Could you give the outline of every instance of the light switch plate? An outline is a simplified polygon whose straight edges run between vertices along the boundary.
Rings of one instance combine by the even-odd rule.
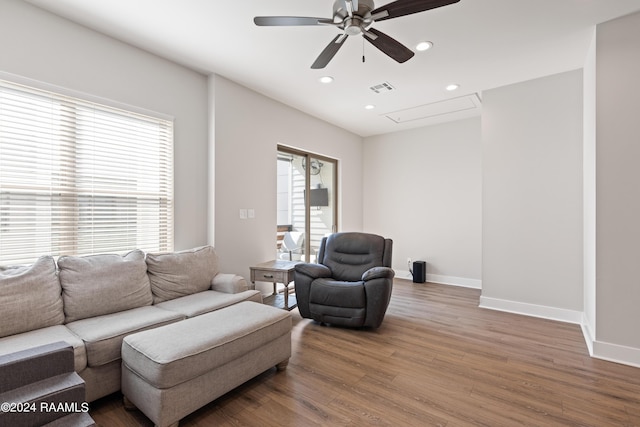
[[[253,209],[249,209],[247,210],[248,218],[250,219],[254,219],[255,217],[255,210]]]
[[[239,215],[240,219],[247,219],[247,209],[240,209],[239,211]]]

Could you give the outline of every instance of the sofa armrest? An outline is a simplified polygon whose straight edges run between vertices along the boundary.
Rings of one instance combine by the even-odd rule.
[[[232,294],[239,293],[248,290],[249,288],[245,278],[241,276],[233,274],[225,273],[219,273],[214,276],[211,282],[211,290]]]
[[[367,281],[378,278],[386,278],[391,279],[395,276],[395,272],[391,268],[385,267],[373,267],[363,273],[362,278],[363,281]]]

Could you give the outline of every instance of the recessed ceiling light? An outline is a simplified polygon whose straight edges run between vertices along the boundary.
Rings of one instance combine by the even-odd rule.
[[[334,78],[330,76],[322,76],[324,77],[320,77],[319,80],[322,83],[327,84],[333,82]]]
[[[458,89],[459,87],[459,85],[457,84],[449,84],[446,88],[447,91],[453,91]]]
[[[429,50],[432,46],[433,48],[433,43],[429,41],[422,41],[416,45],[416,50],[419,51],[424,51]]]
[[[375,105],[369,104],[370,105],[366,105],[364,108],[368,110],[370,110],[375,109]]]

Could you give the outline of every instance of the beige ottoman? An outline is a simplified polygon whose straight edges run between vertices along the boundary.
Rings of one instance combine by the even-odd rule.
[[[137,333],[125,337],[122,346],[122,391],[125,397],[125,406],[135,405],[139,409],[159,427],[176,426],[180,419],[257,375],[274,366],[281,370],[285,369],[291,354],[291,334],[292,322],[289,312],[254,302],[242,302],[219,310],[158,328]]]

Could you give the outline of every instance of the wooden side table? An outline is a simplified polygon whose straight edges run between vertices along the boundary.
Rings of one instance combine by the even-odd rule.
[[[274,297],[278,295],[277,286],[278,282],[284,284],[284,304],[282,308],[290,310],[298,306],[295,303],[289,306],[289,285],[294,279],[294,266],[301,262],[299,261],[272,260],[252,266],[250,268],[250,280],[255,290],[255,281],[268,282],[273,283],[273,293]],[[280,305],[276,301],[276,306]]]

